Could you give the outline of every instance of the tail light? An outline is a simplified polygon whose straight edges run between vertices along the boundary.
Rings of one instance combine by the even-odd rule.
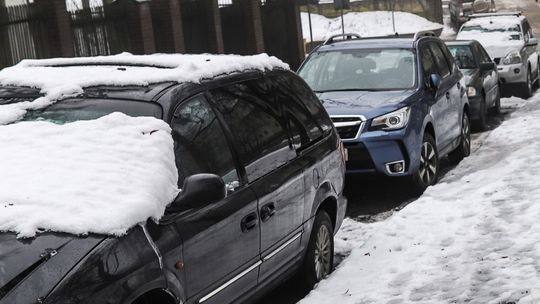
[[[344,145],[342,141],[340,140],[339,139],[339,144],[341,157],[343,165],[345,166],[346,164],[347,158],[348,160],[347,150]]]

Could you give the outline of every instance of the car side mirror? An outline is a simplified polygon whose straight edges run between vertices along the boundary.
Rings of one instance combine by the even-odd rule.
[[[432,74],[431,76],[430,74],[429,83],[430,87],[435,95],[439,89],[441,84],[441,78],[440,76],[436,74]]]
[[[185,180],[181,192],[167,210],[167,213],[172,213],[192,209],[198,209],[219,201],[225,198],[227,194],[226,185],[222,178],[214,174],[198,174],[187,177]]]
[[[487,62],[485,63],[481,63],[480,66],[480,70],[483,71],[489,71],[496,70],[496,64],[493,62]]]
[[[527,46],[537,46],[539,42],[537,38],[530,38],[527,44]]]

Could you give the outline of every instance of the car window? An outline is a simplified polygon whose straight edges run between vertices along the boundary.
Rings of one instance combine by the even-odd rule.
[[[438,44],[442,51],[449,67],[450,71],[450,73],[453,73],[456,65],[454,58],[444,43],[440,42]]]
[[[216,107],[223,117],[234,138],[239,157],[245,167],[247,175],[249,181],[253,181],[283,165],[296,156],[296,152],[292,148],[286,129],[287,122],[283,114],[282,106],[269,102],[266,98],[273,95],[272,86],[266,81],[248,81],[221,88],[212,91]]]
[[[453,45],[448,47],[451,53],[454,57],[457,64],[460,69],[473,69],[477,67],[477,64],[475,60],[471,46],[467,45]]]
[[[422,61],[422,65],[424,77],[424,80],[427,85],[429,85],[429,80],[431,75],[434,74],[440,74],[436,66],[435,61],[431,52],[428,44],[424,43],[420,48],[420,54]]]
[[[323,137],[325,133],[331,129],[331,121],[327,116],[321,103],[308,86],[301,80],[297,77],[290,74],[281,74],[271,77],[279,87],[275,92],[274,96],[284,107],[287,117],[294,145],[296,149],[300,149]]]
[[[492,62],[491,59],[487,53],[484,49],[480,44],[474,44],[474,45],[478,58],[481,63],[488,63]]]
[[[199,95],[191,99],[182,103],[175,112],[172,122],[172,133],[175,146],[174,150],[179,176],[179,186],[181,186],[185,178],[198,173],[212,173],[221,176],[227,184],[238,182],[239,180],[234,160],[223,130],[215,114],[209,106],[203,95]]]
[[[441,48],[438,44],[434,43],[431,43],[430,46],[437,69],[441,78],[445,78],[449,76],[450,74],[450,68],[447,60]]]
[[[524,21],[523,24],[523,33],[524,39],[526,42],[531,38],[532,38],[531,28],[528,22],[526,21]]]

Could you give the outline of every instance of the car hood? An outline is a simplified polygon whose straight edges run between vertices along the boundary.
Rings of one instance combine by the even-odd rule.
[[[491,58],[504,58],[508,54],[513,51],[520,51],[525,45],[523,40],[511,40],[510,35],[506,34],[496,33],[479,33],[474,31],[469,33],[465,32],[461,32],[456,39],[461,40],[476,40],[481,43]]]
[[[60,264],[67,264],[71,261],[76,263],[94,247],[106,237],[93,235],[84,237],[78,237],[73,235],[48,232],[31,239],[18,239],[14,233],[0,233],[0,303],[4,296],[10,292],[18,284],[34,274],[39,268],[50,260],[61,261]],[[64,265],[54,269],[59,271],[54,274],[59,276],[58,281],[62,278],[73,265]],[[51,273],[49,279],[54,278]],[[50,282],[54,284],[58,282]]]
[[[415,90],[410,90],[388,91],[342,91],[318,93],[319,98],[330,115],[362,115],[369,119],[379,116],[397,109],[401,107],[401,103],[414,94]]]

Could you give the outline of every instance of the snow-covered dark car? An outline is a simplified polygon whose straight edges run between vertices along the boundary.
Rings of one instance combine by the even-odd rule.
[[[467,91],[471,112],[471,119],[477,129],[482,130],[486,129],[486,123],[488,110],[492,109],[495,114],[500,113],[500,106],[501,90],[499,81],[499,77],[496,64],[491,59],[480,43],[474,40],[468,41],[450,41],[446,42],[447,46],[454,57],[457,64],[465,76]]]
[[[132,117],[149,117],[170,126],[176,165],[181,192],[158,220],[150,219],[131,228],[122,236],[91,233],[79,235],[39,228],[36,237],[18,238],[16,232],[0,232],[0,304],[120,303],[125,304],[161,303],[239,303],[254,299],[288,277],[298,273],[301,286],[310,287],[330,273],[333,266],[333,238],[345,216],[346,199],[342,196],[345,170],[344,151],[338,135],[326,111],[304,81],[288,69],[273,67],[264,58],[256,68],[241,62],[225,72],[216,61],[236,61],[235,57],[203,55],[196,64],[179,64],[180,68],[203,72],[201,78],[193,81],[172,81],[174,68],[154,66],[152,57],[124,55],[119,56],[71,60],[64,59],[56,66],[53,61],[36,61],[21,67],[21,72],[36,75],[31,81],[51,79],[39,74],[44,68],[63,78],[63,70],[82,76],[85,84],[99,83],[50,104],[31,106],[42,94],[39,89],[0,85],[0,111],[25,106],[27,111],[19,122],[0,127],[40,123],[55,125],[71,125],[96,120],[120,112]],[[119,75],[119,82],[140,82],[140,85],[99,84],[108,70]],[[169,80],[146,84],[144,79],[129,79],[134,75],[150,76]],[[190,55],[176,55],[168,61],[190,62]],[[100,192],[104,189],[88,190],[81,184],[79,189],[67,190]],[[2,201],[0,213],[14,204]],[[137,147],[129,147],[134,154],[145,157]],[[11,82],[0,72],[2,83]],[[173,76],[185,80],[185,72]],[[78,155],[80,163],[85,161],[85,155]],[[49,161],[45,154],[36,156]],[[135,135],[152,136],[152,132]],[[20,99],[34,101],[23,104]],[[128,188],[123,195],[131,195]],[[101,141],[107,138],[87,139]]]
[[[439,175],[439,158],[448,155],[457,162],[470,154],[470,111],[462,74],[445,44],[431,32],[419,32],[412,38],[361,38],[357,35],[349,34],[330,38],[325,44],[313,51],[298,72],[318,95],[333,120],[348,151],[347,174],[371,174],[376,173],[393,178],[408,177],[416,192],[423,192],[427,187],[436,183]]]

